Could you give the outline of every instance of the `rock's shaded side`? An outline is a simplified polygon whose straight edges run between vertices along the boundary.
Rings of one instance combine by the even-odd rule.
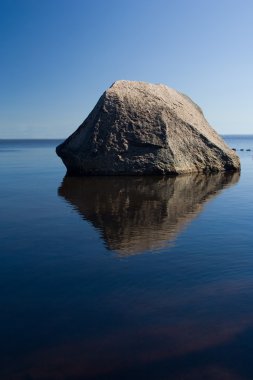
[[[58,192],[85,220],[90,222],[99,232],[107,248],[116,252],[122,256],[126,256],[162,248],[173,242],[180,233],[202,210],[205,204],[216,196],[224,189],[237,183],[239,179],[240,173],[226,173],[222,172],[210,174],[196,174],[168,177],[170,176],[114,177],[74,177],[66,176]]]
[[[62,159],[69,175],[131,175],[154,174],[177,174],[191,172],[236,171],[240,168],[239,158],[233,150],[228,147],[222,139],[207,122],[200,108],[188,97],[164,85],[158,85],[124,80],[115,82],[101,97],[93,110],[82,124],[72,135],[56,148],[56,152]]]

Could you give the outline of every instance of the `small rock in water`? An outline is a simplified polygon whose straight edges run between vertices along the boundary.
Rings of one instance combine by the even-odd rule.
[[[93,110],[77,130],[64,142],[56,148],[56,152],[62,159],[69,175],[142,175],[153,174],[172,175],[184,173],[196,172],[235,171],[240,169],[240,162],[238,156],[225,143],[222,139],[207,122],[200,107],[193,102],[189,97],[164,85],[122,80],[114,83],[101,97]]]
[[[242,149],[241,147],[240,151],[244,151],[243,147]]]
[[[246,149],[246,151],[251,151],[251,149]]]

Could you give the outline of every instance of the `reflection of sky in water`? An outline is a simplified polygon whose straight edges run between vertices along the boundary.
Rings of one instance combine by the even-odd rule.
[[[19,145],[18,152],[1,152],[0,169],[1,206],[0,223],[0,300],[1,304],[0,327],[0,379],[7,379],[103,379],[201,379],[253,379],[252,351],[253,311],[252,248],[253,244],[252,227],[253,205],[252,201],[253,169],[252,153],[241,152],[242,170],[239,181],[227,181],[223,192],[224,182],[207,180],[209,189],[205,197],[206,185],[197,186],[192,194],[187,184],[180,185],[180,189],[191,202],[189,208],[187,202],[182,207],[175,180],[173,186],[172,203],[166,203],[168,193],[161,191],[158,181],[153,190],[158,210],[161,203],[166,205],[164,213],[148,217],[151,208],[144,207],[139,210],[143,216],[143,224],[139,224],[138,210],[130,214],[125,213],[120,201],[124,201],[124,193],[118,200],[116,188],[111,201],[119,205],[115,210],[121,224],[126,223],[131,215],[137,227],[160,226],[159,237],[168,238],[170,225],[166,223],[166,214],[172,218],[172,210],[180,211],[183,229],[175,227],[174,244],[165,244],[144,254],[124,257],[111,253],[101,240],[97,228],[107,228],[107,223],[113,223],[111,216],[107,222],[104,217],[110,210],[102,195],[98,196],[99,207],[94,210],[94,202],[87,204],[84,199],[85,210],[94,213],[85,219],[80,218],[81,206],[56,194],[65,172],[50,143],[31,149]],[[145,184],[140,189],[140,204],[145,206],[149,200]],[[128,184],[129,201],[134,202],[132,187]],[[233,147],[241,143],[234,139]]]

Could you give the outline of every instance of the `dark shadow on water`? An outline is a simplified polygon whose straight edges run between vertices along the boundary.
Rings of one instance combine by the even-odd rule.
[[[215,196],[223,189],[238,182],[240,173],[218,173],[209,175],[198,174],[170,177],[65,177],[58,191],[59,196],[63,197],[84,219],[90,222],[100,233],[108,249],[114,251],[123,256],[161,248],[172,242],[184,227],[188,223],[200,213],[204,204]]]

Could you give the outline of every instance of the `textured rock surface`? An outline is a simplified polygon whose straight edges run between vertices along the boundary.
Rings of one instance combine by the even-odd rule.
[[[196,174],[168,177],[170,176],[116,177],[72,177],[66,176],[58,192],[84,219],[90,221],[94,227],[98,230],[108,249],[116,251],[120,256],[131,255],[167,246],[170,242],[174,240],[184,227],[201,212],[204,204],[219,194],[221,190],[238,182],[240,173],[221,173],[210,174]]]
[[[57,147],[56,152],[62,159],[67,168],[69,174],[81,175],[154,174],[175,174],[193,172],[236,170],[240,168],[239,159],[235,152],[226,145],[222,139],[207,122],[200,108],[188,97],[164,85],[158,85],[141,82],[123,81],[117,81],[103,94],[93,110],[81,125],[67,140]]]

